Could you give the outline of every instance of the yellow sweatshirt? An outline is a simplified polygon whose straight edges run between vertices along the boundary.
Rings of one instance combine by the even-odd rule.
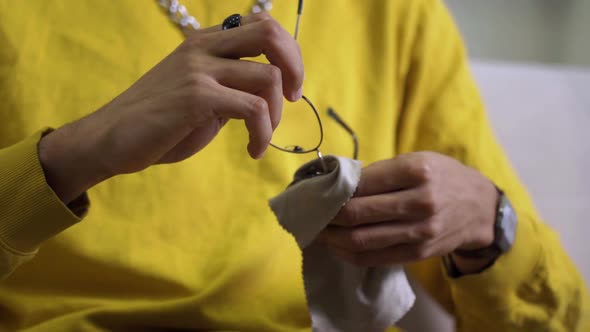
[[[302,283],[300,253],[293,238],[280,227],[267,206],[267,199],[283,190],[296,170],[307,158],[269,150],[262,161],[252,161],[244,150],[247,134],[242,123],[231,121],[211,145],[194,157],[179,164],[153,167],[140,173],[116,177],[89,190],[92,206],[82,222],[73,211],[85,206],[64,207],[46,183],[36,151],[42,128],[59,126],[94,111],[128,87],[184,39],[153,0],[0,1],[0,242],[0,328],[7,331],[80,331],[174,329],[262,331],[308,330],[310,325]],[[360,140],[360,157],[366,164],[418,149],[442,152],[480,170],[506,191],[517,211],[519,221],[515,247],[483,273],[452,279],[445,275],[439,257],[408,266],[409,273],[457,318],[460,331],[590,331],[589,297],[582,278],[560,245],[557,235],[542,223],[524,189],[494,137],[469,70],[462,42],[448,13],[439,0],[307,1],[300,39],[306,68],[305,92],[321,111],[332,105],[357,132]],[[253,0],[185,0],[186,5],[204,26],[216,25],[233,12],[247,13]],[[353,147],[347,134],[323,114],[326,129],[324,152],[348,156]],[[275,0],[272,15],[288,29],[295,25],[296,0]],[[294,117],[281,125],[296,133],[307,127]]]

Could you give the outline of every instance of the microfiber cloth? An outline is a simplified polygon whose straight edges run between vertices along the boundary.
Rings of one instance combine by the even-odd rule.
[[[317,159],[302,166],[295,174],[293,183],[284,191],[270,201],[270,206],[282,226],[293,235],[302,251],[303,261],[303,277],[308,306],[311,316],[313,331],[324,332],[330,331],[357,332],[382,331],[392,326],[409,311],[415,300],[415,296],[409,284],[402,266],[366,268],[355,266],[335,256],[325,247],[314,240],[351,198],[356,190],[361,175],[361,162],[341,157],[326,156],[323,161],[328,171],[318,175],[323,168],[321,161]]]

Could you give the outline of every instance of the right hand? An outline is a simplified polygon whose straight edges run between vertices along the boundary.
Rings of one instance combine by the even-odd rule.
[[[292,102],[301,98],[304,74],[300,49],[291,35],[266,13],[242,17],[242,27],[224,31],[218,26],[193,32],[179,47],[124,92],[102,108],[86,117],[52,132],[41,140],[39,148],[40,158],[50,185],[62,200],[68,203],[95,184],[115,175],[140,171],[154,164],[178,162],[191,156],[208,145],[229,119],[244,119],[250,138],[247,149],[252,158],[262,157],[281,118],[283,95]],[[265,54],[271,64],[265,64],[239,59],[243,57],[254,57]]]

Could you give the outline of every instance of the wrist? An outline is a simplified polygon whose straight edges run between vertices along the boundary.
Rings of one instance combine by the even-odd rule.
[[[482,197],[486,197],[482,201],[482,216],[474,228],[469,239],[449,255],[450,261],[460,274],[471,274],[481,272],[491,265],[497,259],[497,255],[490,253],[487,249],[493,245],[495,237],[495,226],[501,194],[493,183],[486,179],[482,192]],[[482,252],[489,252],[484,255],[478,255]]]
[[[481,188],[481,210],[480,217],[475,221],[471,231],[465,241],[455,250],[460,252],[471,251],[476,251],[490,246],[493,244],[495,237],[495,225],[501,196],[499,191],[495,185],[490,181],[486,179]]]
[[[46,181],[62,202],[68,204],[73,201],[93,186],[109,177],[97,167],[98,163],[92,161],[93,152],[85,145],[84,139],[75,135],[75,130],[71,124],[49,133],[43,136],[38,145],[38,149],[39,159],[45,173]]]
[[[472,234],[479,232],[484,235],[477,241],[470,242],[468,246],[460,246],[447,256],[443,256],[443,262],[447,268],[451,265],[461,273],[466,274],[480,272],[491,266],[501,255],[509,251],[512,247],[516,238],[517,222],[517,215],[511,203],[505,193],[500,189],[493,185],[494,189],[493,200],[489,199],[482,199],[475,202],[482,202],[483,206],[495,200],[495,209],[493,221],[490,226],[486,225],[486,220],[485,213],[481,213],[482,226],[472,228],[475,230]],[[486,211],[488,208],[484,208],[479,211]],[[482,193],[481,197],[485,197]]]

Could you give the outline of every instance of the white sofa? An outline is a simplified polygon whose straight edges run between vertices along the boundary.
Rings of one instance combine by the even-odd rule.
[[[590,75],[590,69],[484,62],[474,62],[472,67],[488,109],[488,113],[498,138],[505,148],[522,180],[528,188],[544,220],[559,232],[564,247],[576,263],[590,285]],[[402,321],[401,326],[411,332],[445,332],[454,330],[453,320],[445,313],[425,294],[418,289],[418,300],[415,307]]]

